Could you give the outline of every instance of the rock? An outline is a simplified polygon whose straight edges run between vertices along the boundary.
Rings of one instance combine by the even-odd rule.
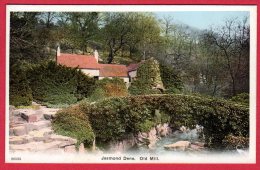
[[[9,140],[9,144],[24,144],[25,142],[24,138],[20,136],[12,136],[14,137],[10,137]]]
[[[59,142],[57,141],[55,141],[50,143],[36,142],[32,142],[24,144],[18,145],[14,145],[10,144],[10,146],[9,144],[10,150],[17,151],[31,151],[35,152],[44,151],[51,149],[55,149],[58,148],[59,144]]]
[[[193,151],[194,150],[198,151],[204,148],[204,147],[199,146],[194,144],[191,144],[190,147]]]
[[[81,153],[85,153],[86,151],[84,147],[84,144],[82,142],[79,147],[79,148],[78,152]]]
[[[201,142],[193,142],[195,143],[191,143],[200,147],[204,147],[205,145],[205,143]]]
[[[156,136],[156,132],[157,133],[155,128],[153,128],[149,131],[148,136],[148,138],[152,136]]]
[[[14,136],[14,132],[13,128],[9,128],[9,136]]]
[[[50,139],[57,141],[67,141],[73,143],[73,144],[77,143],[77,140],[73,138],[65,136],[55,134],[51,134],[53,135],[50,135]]]
[[[21,136],[26,134],[27,132],[25,126],[21,125],[23,126],[18,126],[11,128],[11,130],[15,136]]]
[[[148,136],[148,134],[144,132],[141,132],[141,135],[145,138],[149,137]]]
[[[20,111],[16,110],[15,110],[11,113],[14,113],[11,115],[16,116],[21,116],[21,115]]]
[[[190,148],[191,143],[188,141],[179,141],[177,142],[169,145],[165,145],[164,148],[167,149],[179,149],[184,150],[188,148],[189,146]]]
[[[75,145],[69,145],[71,146],[67,146],[64,148],[64,152],[72,153],[76,153],[77,152],[76,149]]]
[[[124,140],[120,141],[110,142],[109,146],[109,150],[116,153],[121,153],[129,149],[135,145],[136,144],[136,140],[134,136],[132,135],[128,135]]]
[[[27,132],[33,131],[34,130],[38,130],[50,127],[51,126],[51,122],[46,120],[42,120],[37,122],[31,123],[26,124]]]
[[[28,122],[36,122],[40,120],[42,116],[42,112],[38,111],[35,111],[31,109],[24,109],[20,110],[21,117],[27,121]]]
[[[159,136],[163,136],[164,137],[170,134],[171,132],[171,130],[168,124],[169,123],[165,123],[162,125],[160,124],[156,126],[157,133]]]
[[[29,132],[29,136],[30,136],[32,137],[34,141],[38,142],[41,141],[45,141],[49,136],[49,135],[53,133],[53,131],[49,128],[44,128],[46,129],[42,129],[38,131],[33,131]]]
[[[148,146],[150,149],[154,149],[154,147],[158,139],[156,133],[157,133],[155,128],[152,128],[148,134],[149,143]]]
[[[187,131],[187,128],[185,126],[181,126],[180,129],[180,131],[185,132]]]
[[[49,109],[45,108],[47,109],[43,109],[44,114],[43,115],[46,120],[50,120],[54,118],[56,114],[59,109]]]

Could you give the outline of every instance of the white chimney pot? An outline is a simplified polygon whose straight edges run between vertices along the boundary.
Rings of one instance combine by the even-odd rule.
[[[97,62],[98,62],[99,56],[98,52],[95,48],[94,52],[94,56]]]

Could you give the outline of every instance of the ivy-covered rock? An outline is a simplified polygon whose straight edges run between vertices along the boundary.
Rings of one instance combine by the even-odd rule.
[[[164,88],[160,73],[160,70],[158,61],[152,58],[149,59],[141,63],[137,70],[137,74],[136,79],[132,82],[130,87],[129,88],[129,92],[134,95],[149,94],[160,94]]]

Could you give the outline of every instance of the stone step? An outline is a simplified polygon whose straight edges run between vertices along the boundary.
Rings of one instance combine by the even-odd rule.
[[[55,134],[51,134],[49,138],[52,140],[56,141],[60,141],[61,143],[60,142],[60,147],[63,148],[67,146],[73,145],[77,143],[77,140],[73,138],[65,136]]]
[[[20,136],[25,135],[32,131],[36,130],[40,130],[48,127],[51,127],[51,122],[46,120],[42,120],[37,122],[32,123],[16,124],[14,124],[10,125],[9,131],[9,135],[12,136]]]
[[[37,142],[38,141],[54,141],[54,140],[49,138],[50,135],[53,134],[53,130],[50,128],[46,128],[42,129],[38,131],[33,131],[29,132],[29,134],[18,136],[10,136],[9,139],[9,143],[12,144],[24,144],[35,141]]]
[[[33,142],[33,138],[28,135],[24,135],[22,136],[13,136],[9,138],[9,144],[17,144],[15,145],[25,144],[31,142]]]
[[[28,122],[30,123],[31,122],[36,122],[42,119],[43,119],[43,114],[42,110],[25,109],[20,109],[19,111],[22,118]]]
[[[26,135],[27,134],[27,130],[25,126],[22,124],[23,125],[16,126],[9,129],[9,135],[12,136],[19,136]]]
[[[44,128],[51,127],[51,122],[46,120],[41,120],[36,122],[30,123],[25,124],[26,128],[27,128],[27,132],[29,132],[33,130],[39,130]]]
[[[45,151],[51,149],[58,149],[60,144],[60,141],[55,141],[44,143],[46,142],[41,141],[39,142],[32,142],[24,144],[17,145],[13,144],[11,144],[9,145],[9,149],[12,151],[34,151],[32,152]]]
[[[54,131],[50,128],[45,128],[43,129],[29,132],[28,136],[29,135],[31,138],[32,136],[33,141],[40,142],[38,141],[43,141],[48,142],[53,141],[55,140],[50,140],[50,136],[53,132]]]
[[[49,108],[48,109],[46,108],[41,110],[43,111],[43,116],[46,120],[50,120],[54,118],[56,114],[60,109],[55,109],[51,108],[53,109]]]

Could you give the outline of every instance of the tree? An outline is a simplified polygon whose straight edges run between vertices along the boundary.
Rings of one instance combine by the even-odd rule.
[[[160,28],[157,21],[151,14],[137,13],[106,13],[104,19],[104,26],[102,30],[103,36],[105,40],[106,47],[108,47],[108,52],[107,63],[111,63],[118,52],[129,51],[129,56],[133,58],[135,54],[142,56],[148,55],[149,57],[153,53],[156,46],[155,44],[160,40]],[[140,61],[141,57],[138,58]]]
[[[246,92],[250,91],[249,90],[249,51],[250,31],[249,26],[247,23],[247,17],[241,22],[234,19],[225,21],[225,26],[219,28],[217,32],[210,31],[206,34],[209,40],[209,43],[213,44],[216,46],[224,60],[223,60],[231,80],[231,95],[234,96],[239,93]],[[242,83],[242,87],[241,84],[239,84]]]
[[[98,24],[99,20],[99,14],[96,12],[82,13],[84,12],[79,12],[75,13],[67,13],[67,15],[69,19],[69,25],[68,30],[69,28],[69,33],[68,37],[79,50],[80,48],[83,54],[88,51],[87,49],[89,41],[91,41],[95,39],[94,37],[95,37],[99,30]]]

